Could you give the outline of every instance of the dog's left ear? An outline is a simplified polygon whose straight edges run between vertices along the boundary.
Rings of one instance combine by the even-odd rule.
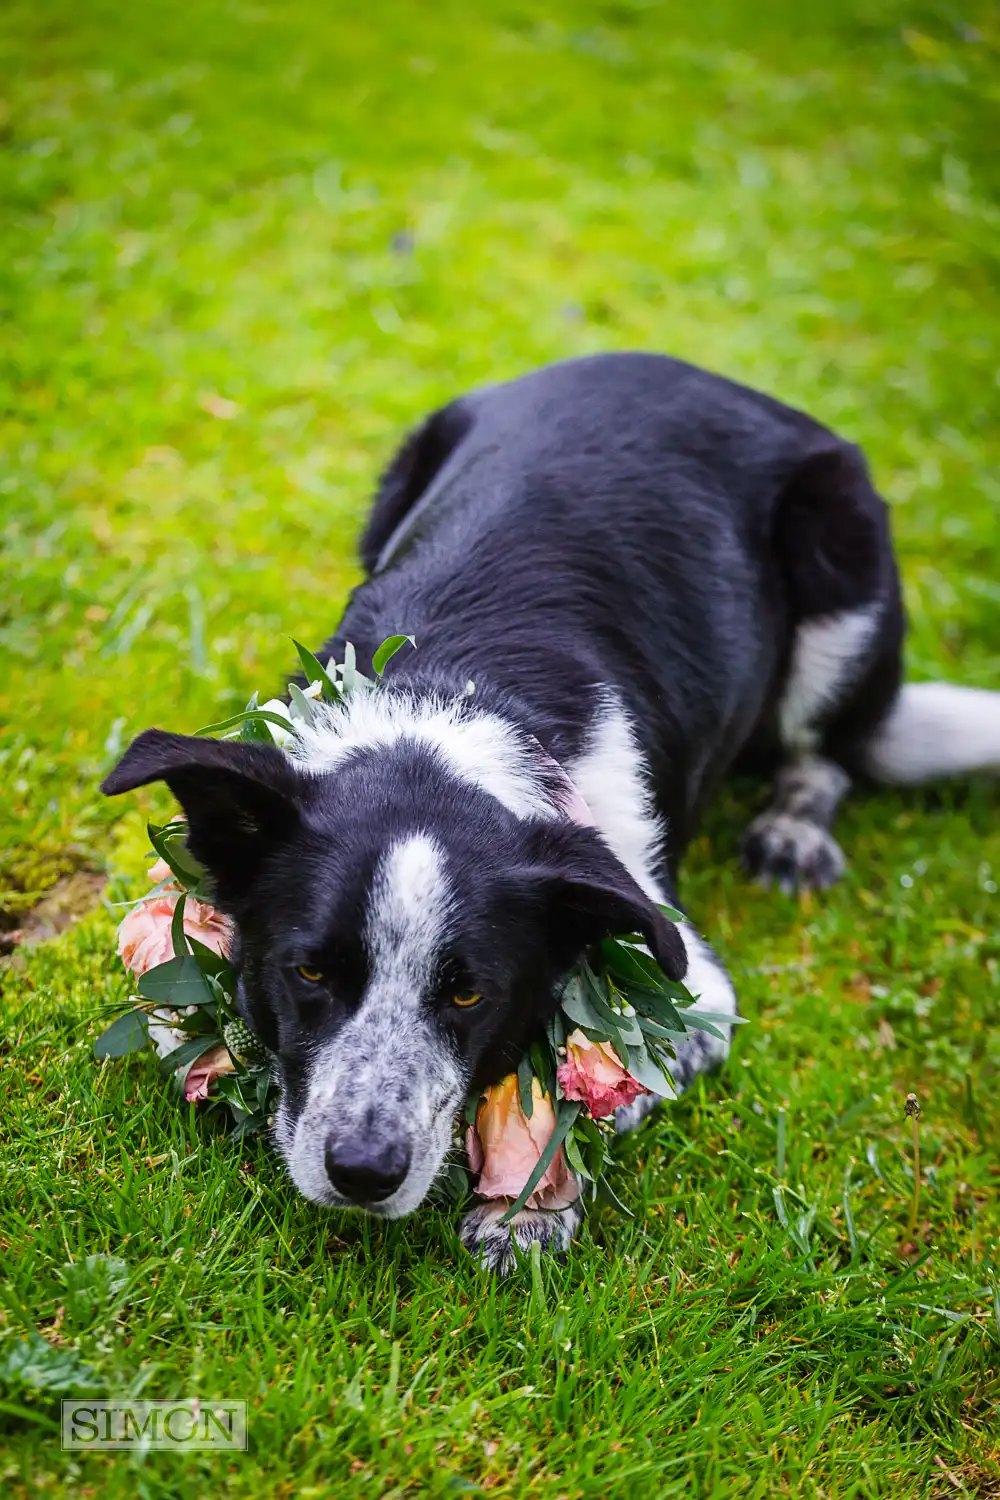
[[[527,879],[534,893],[542,897],[553,952],[565,957],[568,967],[585,948],[607,936],[641,935],[667,978],[682,981],[688,968],[687,951],[677,926],[650,900],[601,838],[591,829],[558,824],[543,831],[543,845]]]
[[[292,836],[300,826],[306,780],[278,748],[237,741],[220,741],[149,729],[137,737],[100,788],[107,795],[118,795],[154,781],[164,780],[183,807],[189,824],[188,847],[214,878],[220,898],[238,899],[255,872],[263,855]]]

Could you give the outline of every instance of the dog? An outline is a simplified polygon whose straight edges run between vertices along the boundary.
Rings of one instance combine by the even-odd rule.
[[[466,1095],[508,1075],[556,1005],[560,983],[587,947],[606,935],[640,933],[662,967],[719,1015],[737,1015],[735,988],[716,954],[691,925],[667,922],[660,905],[678,906],[677,868],[706,802],[727,772],[745,763],[775,767],[773,800],[747,831],[743,857],[750,875],[788,890],[829,887],[846,867],[831,830],[837,808],[855,777],[899,785],[1000,766],[1000,694],[935,683],[902,685],[904,618],[887,514],[859,450],[796,409],[663,355],[619,353],[572,360],[455,399],[408,437],[384,474],[360,547],[366,575],[320,656],[341,658],[350,641],[365,672],[384,637],[407,632],[417,641],[394,656],[379,691],[322,706],[290,750],[146,730],[102,785],[111,796],[162,779],[185,808],[191,851],[211,872],[217,904],[234,922],[241,1011],[279,1059],[281,1091],[274,1136],[296,1186],[308,1199],[394,1218],[414,1211],[441,1172]],[[504,1224],[504,1201],[483,1203],[464,1219],[460,1237],[485,1267],[505,1273],[532,1243],[562,1254],[579,1228],[581,1208],[525,1209]],[[701,1032],[682,1043],[673,1069],[677,1091],[725,1058],[730,1027],[720,1039]],[[644,1098],[618,1114],[619,1129],[634,1127],[656,1099]]]

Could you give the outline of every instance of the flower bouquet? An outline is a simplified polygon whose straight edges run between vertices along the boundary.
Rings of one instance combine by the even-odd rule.
[[[560,1208],[577,1199],[583,1182],[594,1193],[618,1204],[606,1177],[615,1111],[644,1095],[675,1097],[669,1068],[679,1042],[696,1028],[720,1037],[717,1025],[734,1025],[735,1018],[701,1011],[683,986],[668,979],[637,939],[604,939],[587,953],[565,983],[558,1007],[513,1074],[467,1101],[465,1145],[478,1196],[511,1200],[508,1215],[527,1207]],[[124,1056],[152,1043],[179,1096],[229,1120],[237,1137],[268,1127],[278,1093],[271,1056],[236,1011],[236,977],[227,957],[229,923],[211,907],[207,874],[186,849],[184,821],[147,826],[156,861],[149,872],[154,887],[129,910],[118,930],[118,952],[138,991],[94,1045],[97,1058]],[[289,685],[289,704],[275,698],[259,705],[256,693],[242,713],[197,732],[287,746],[301,727],[312,724],[314,701],[341,702],[354,693],[379,691],[385,665],[410,636],[393,636],[374,653],[374,680],[357,671],[354,649],[347,645],[343,663],[322,663],[296,642],[307,686]],[[453,1200],[468,1193],[468,1174],[459,1167],[442,1186]],[[664,906],[670,920],[683,921],[682,914]]]

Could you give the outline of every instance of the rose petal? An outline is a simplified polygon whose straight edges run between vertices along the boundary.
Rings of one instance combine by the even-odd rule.
[[[516,1075],[511,1075],[488,1091],[477,1112],[475,1131],[470,1131],[467,1146],[472,1169],[481,1171],[476,1192],[483,1197],[517,1198],[537,1164],[556,1126],[556,1116],[551,1102],[535,1078],[532,1083],[533,1112],[529,1120],[521,1107]],[[527,1201],[529,1207],[559,1208],[567,1206],[579,1196],[579,1186],[560,1147]]]
[[[118,929],[118,952],[126,968],[137,978],[173,957],[172,924],[178,893],[164,892],[154,898],[141,902],[126,915]],[[184,932],[222,956],[227,950],[231,931],[229,920],[205,903],[188,898],[184,907]]]
[[[227,1048],[223,1045],[219,1045],[197,1058],[188,1071],[184,1085],[185,1098],[190,1102],[209,1097],[209,1086],[217,1076],[234,1072],[236,1066]]]
[[[650,1091],[630,1075],[610,1043],[592,1041],[578,1028],[566,1040],[566,1058],[556,1072],[565,1097],[583,1102],[593,1118],[602,1118],[612,1114],[617,1108],[631,1103],[637,1097]]]

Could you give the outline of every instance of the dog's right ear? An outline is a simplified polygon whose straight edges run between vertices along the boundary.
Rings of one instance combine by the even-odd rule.
[[[278,748],[238,741],[221,741],[149,729],[135,739],[100,788],[111,797],[156,781],[165,781],[183,808],[189,825],[188,848],[214,878],[219,896],[238,895],[252,876],[265,852],[294,835],[300,824],[308,781]]]

